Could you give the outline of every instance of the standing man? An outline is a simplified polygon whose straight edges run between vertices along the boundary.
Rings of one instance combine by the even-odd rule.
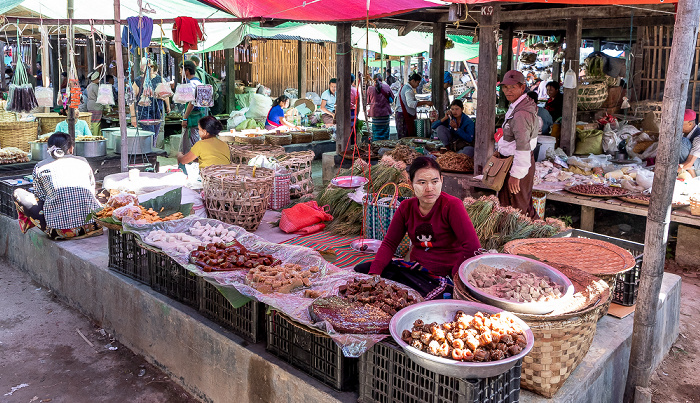
[[[331,78],[329,82],[329,88],[322,93],[321,98],[321,103],[320,108],[322,112],[322,120],[326,127],[334,126],[335,122],[335,114],[336,94],[337,82],[336,78]]]
[[[430,101],[417,101],[415,90],[421,82],[422,78],[419,74],[414,74],[409,77],[409,81],[400,89],[396,103],[396,111],[395,116],[398,138],[409,137],[416,137],[416,129],[415,125],[416,113],[416,108],[420,106],[431,106],[434,104]]]
[[[37,62],[36,65],[36,73],[35,77],[36,81],[36,86],[39,87],[43,86],[43,78],[41,66],[41,62]]]
[[[537,105],[534,100],[527,95],[526,80],[522,73],[516,70],[509,70],[501,82],[501,88],[510,104],[502,127],[504,136],[498,141],[498,152],[502,157],[514,156],[510,172],[506,175],[503,188],[497,193],[501,206],[511,206],[520,210],[529,217],[534,219],[538,218],[532,203],[532,188],[534,183],[535,163],[533,151],[536,146],[539,127],[539,121],[537,113]]]
[[[204,116],[203,113],[202,108],[196,107],[193,102],[189,102],[183,114],[182,125],[182,140],[180,150],[183,155],[188,153],[193,145],[200,140],[198,125],[198,121]],[[193,62],[188,60],[183,63],[182,68],[182,74],[188,82],[198,86],[202,84],[196,75],[196,66]],[[177,164],[186,174],[187,172],[184,164]]]
[[[203,68],[200,67],[201,61],[199,57],[195,55],[194,55],[190,57],[190,60],[195,64],[196,72],[195,74],[201,84],[207,84],[206,81],[206,73]]]

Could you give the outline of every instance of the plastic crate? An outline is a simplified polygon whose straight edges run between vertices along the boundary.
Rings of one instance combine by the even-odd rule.
[[[230,331],[253,343],[257,343],[263,341],[265,332],[265,305],[257,301],[251,301],[239,308],[234,308],[231,304],[218,289],[214,285],[203,279],[200,280],[199,302],[199,309],[202,314],[221,326]]]
[[[495,377],[480,379],[467,379],[455,378],[437,374],[418,365],[407,356],[399,346],[392,342],[383,341],[374,345],[370,350],[360,357],[359,368],[359,397],[358,402],[365,403],[375,402],[384,403],[508,403],[519,401],[522,360],[518,361],[508,372]]]
[[[199,286],[200,278],[186,269],[166,254],[155,252],[142,248],[147,254],[151,277],[150,284],[152,289],[186,305],[198,309],[199,307]]]
[[[357,384],[358,374],[358,359],[345,357],[336,343],[329,337],[299,324],[293,322],[285,316],[273,310],[267,317],[267,343],[266,350],[286,361],[324,383],[338,390],[354,390]]]
[[[25,189],[29,189],[33,184],[25,180],[23,176],[9,176],[0,178],[0,213],[14,219],[18,218],[13,195],[15,190],[20,188]],[[19,185],[12,182],[19,180],[27,183],[19,184]]]
[[[620,247],[628,251],[634,256],[636,263],[633,268],[617,275],[615,279],[612,302],[626,306],[631,306],[635,304],[637,298],[640,275],[643,259],[644,244],[638,243],[578,229],[573,229],[554,236],[557,237],[570,237],[594,239],[605,241]]]
[[[133,234],[122,232],[117,230],[109,229],[108,234],[109,268],[139,282],[147,285],[151,285],[151,276],[147,251],[138,245]]]

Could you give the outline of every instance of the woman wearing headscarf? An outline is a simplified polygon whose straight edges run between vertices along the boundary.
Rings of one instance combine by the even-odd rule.
[[[388,140],[390,135],[390,120],[392,109],[393,97],[393,93],[388,85],[382,82],[382,78],[381,74],[374,74],[374,85],[367,88],[367,97],[368,115],[371,119],[372,140]]]

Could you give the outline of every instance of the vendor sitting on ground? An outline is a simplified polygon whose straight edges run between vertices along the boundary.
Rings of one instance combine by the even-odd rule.
[[[290,99],[286,95],[282,95],[273,101],[272,107],[269,112],[266,120],[265,127],[268,130],[273,130],[277,129],[284,130],[299,130],[299,128],[286,120],[284,110],[290,107]]]
[[[552,118],[550,114],[547,110],[542,107],[538,107],[538,112],[537,114],[540,121],[540,128],[538,132],[539,135],[548,135],[552,126],[553,122]],[[537,105],[539,98],[537,92],[533,91],[528,91],[527,95],[534,100]]]
[[[37,164],[33,172],[35,193],[33,194],[23,189],[15,189],[14,198],[21,230],[25,232],[35,225],[46,233],[50,239],[78,239],[102,234],[102,227],[93,220],[86,221],[86,217],[92,212],[99,209],[100,205],[95,195],[95,181],[92,169],[85,158],[73,155],[73,141],[67,133],[57,131],[48,138],[48,151],[50,156]]]
[[[547,94],[549,97],[544,107],[550,114],[554,122],[555,122],[562,117],[563,109],[563,96],[560,92],[560,86],[559,82],[553,81],[549,81],[546,85]]]
[[[432,129],[436,130],[438,137],[444,146],[459,152],[473,157],[474,153],[474,139],[475,127],[474,123],[463,111],[463,101],[456,99],[450,105],[449,109],[441,120],[435,121],[432,125]]]
[[[75,114],[75,136],[78,137],[88,136],[92,136],[92,133],[90,129],[90,125],[85,121],[78,118],[78,111]],[[56,125],[55,132],[59,132],[68,133],[69,131],[68,125],[68,121],[64,120]],[[67,108],[61,108],[59,115],[67,116]]]
[[[329,82],[329,88],[322,93],[321,98],[321,102],[320,109],[322,112],[322,120],[326,127],[333,126],[335,123],[335,116],[336,94],[337,82],[336,78],[331,78]]]
[[[686,109],[684,115],[684,120],[682,129],[684,135],[681,139],[679,154],[679,161],[678,174],[687,171],[694,177],[695,177],[700,166],[700,127],[696,123],[696,113],[690,109]]]
[[[480,247],[480,241],[461,201],[455,197],[442,192],[442,179],[441,168],[435,160],[427,157],[417,157],[409,168],[409,176],[413,186],[415,197],[401,202],[391,222],[374,261],[361,264],[355,267],[355,271],[384,277],[404,284],[414,289],[427,299],[439,298],[446,292],[451,292],[451,282],[446,276],[456,276],[460,264],[473,256]],[[407,232],[413,246],[410,256],[411,262],[391,260]]]
[[[213,165],[229,165],[231,162],[230,150],[227,144],[217,137],[219,133],[223,130],[223,125],[213,116],[207,116],[202,118],[198,122],[198,127],[200,140],[195,143],[187,154],[183,154],[180,151],[177,156],[178,164],[189,164],[198,158],[200,169]]]

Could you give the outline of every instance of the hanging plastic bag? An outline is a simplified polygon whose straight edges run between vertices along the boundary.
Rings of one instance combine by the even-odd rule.
[[[195,96],[196,88],[193,84],[187,83],[177,84],[176,88],[175,93],[173,97],[173,102],[177,103],[184,104],[195,101]]]
[[[165,82],[161,82],[156,86],[155,93],[155,97],[159,99],[164,100],[173,96],[173,93],[170,84]]]
[[[38,107],[53,107],[53,89],[49,87],[37,87],[35,90],[35,94],[37,101]]]
[[[229,118],[227,122],[227,130],[234,129],[241,123],[246,120],[245,114],[248,110],[248,108],[243,108],[242,110],[236,111],[232,111]]]
[[[139,106],[146,107],[151,106],[151,98],[146,96],[145,93],[144,95],[140,97],[140,99],[138,103]]]
[[[112,85],[110,84],[100,84],[98,90],[98,95],[96,101],[96,103],[104,105],[114,105],[115,103],[113,94]]]
[[[135,103],[136,101],[136,97],[134,93],[133,89],[131,85],[126,85],[125,88],[125,94],[124,96],[126,105],[131,105]]]
[[[200,107],[204,107],[208,108],[214,106],[214,102],[213,85],[199,85],[196,87],[195,106]]]

